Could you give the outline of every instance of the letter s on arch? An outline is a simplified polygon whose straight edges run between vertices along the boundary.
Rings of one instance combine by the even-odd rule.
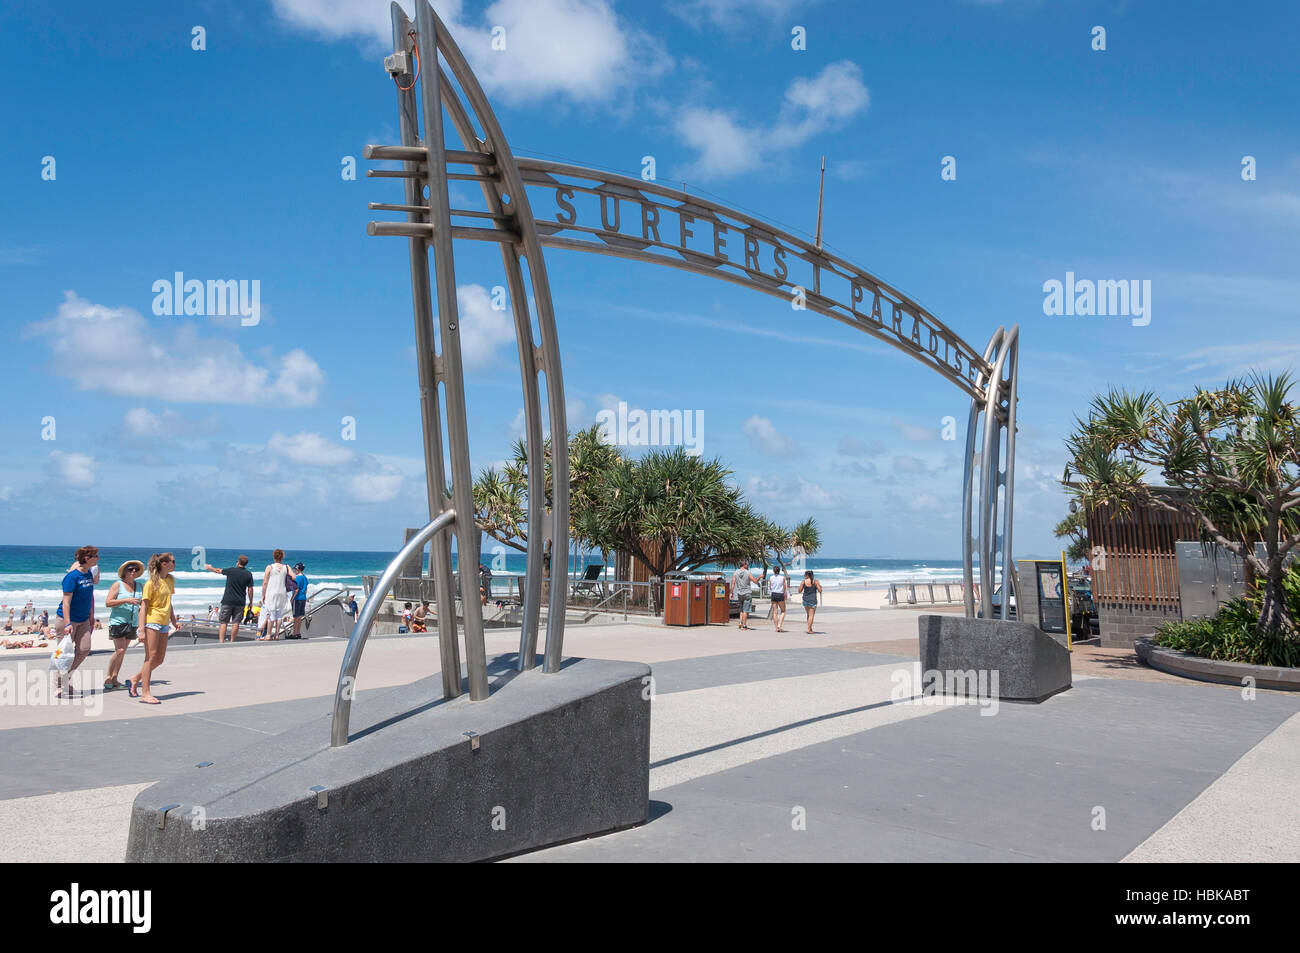
[[[566,198],[571,200],[574,196],[574,192],[570,189],[561,187],[556,189],[556,200],[557,204],[567,215],[558,212],[555,217],[558,223],[570,225],[576,223],[576,209]]]

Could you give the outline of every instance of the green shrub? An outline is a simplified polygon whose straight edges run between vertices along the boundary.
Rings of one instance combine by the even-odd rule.
[[[1300,642],[1274,630],[1261,640],[1254,631],[1260,614],[1256,602],[1251,599],[1235,599],[1224,604],[1214,617],[1168,623],[1158,628],[1153,643],[1160,646],[1181,651],[1204,658],[1269,666],[1300,667]],[[1293,571],[1287,577],[1287,598],[1300,600],[1300,575]]]

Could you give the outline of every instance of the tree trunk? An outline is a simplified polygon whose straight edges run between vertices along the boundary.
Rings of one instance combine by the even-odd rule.
[[[1247,559],[1243,561],[1243,585],[1244,595],[1248,598],[1253,598],[1258,596],[1258,574],[1251,560]],[[1250,546],[1249,542],[1243,545]]]
[[[1256,629],[1256,636],[1263,639],[1270,630],[1281,632],[1294,639],[1300,635],[1297,631],[1296,621],[1291,617],[1282,585],[1282,568],[1280,559],[1270,560],[1268,576],[1264,582],[1260,616]]]

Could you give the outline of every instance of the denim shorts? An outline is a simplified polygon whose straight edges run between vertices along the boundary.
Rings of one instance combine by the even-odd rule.
[[[738,595],[738,599],[740,607],[740,612],[747,614],[752,613],[753,609],[753,600],[750,594]]]

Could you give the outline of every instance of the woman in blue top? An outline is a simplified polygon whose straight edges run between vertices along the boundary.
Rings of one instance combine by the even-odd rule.
[[[119,580],[112,584],[106,598],[106,606],[111,610],[108,622],[108,631],[114,647],[114,653],[109,663],[104,684],[105,692],[123,686],[116,678],[123,663],[126,650],[131,640],[136,637],[138,628],[138,610],[141,600],[137,582],[145,568],[144,563],[138,560],[127,560],[118,569]]]
[[[72,674],[90,654],[94,619],[94,587],[98,579],[98,548],[84,545],[76,552],[73,565],[65,576],[62,585],[63,598],[56,612],[57,621],[55,629],[50,635],[58,642],[65,634],[72,639],[75,651],[74,660],[67,673],[59,677],[58,697],[73,696]]]

